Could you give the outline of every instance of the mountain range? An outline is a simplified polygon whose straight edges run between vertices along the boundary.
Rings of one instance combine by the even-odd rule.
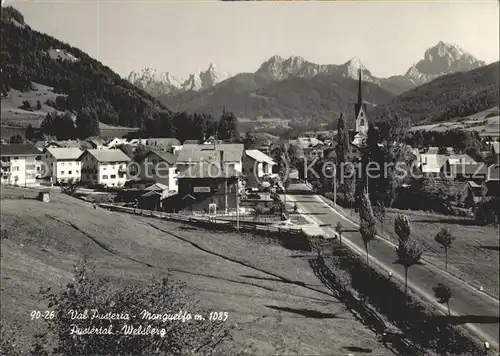
[[[171,92],[157,97],[160,102],[175,111],[204,112],[219,116],[223,106],[240,117],[254,118],[261,117],[270,117],[289,118],[306,117],[318,119],[330,119],[338,116],[343,111],[349,118],[352,113],[350,109],[357,96],[358,70],[362,72],[364,98],[371,107],[386,103],[401,94],[444,75],[471,70],[482,67],[485,63],[477,59],[456,45],[441,41],[424,53],[424,58],[417,62],[403,75],[398,75],[387,78],[378,78],[356,57],[340,65],[321,65],[310,62],[301,57],[294,56],[286,58],[276,55],[261,64],[255,73],[241,73],[220,82],[212,80],[216,84],[206,89]]]
[[[214,64],[210,64],[207,70],[194,73],[183,79],[178,78],[172,75],[168,72],[160,72],[156,69],[146,67],[139,71],[133,71],[125,78],[131,83],[144,90],[153,96],[158,96],[166,94],[173,94],[188,91],[198,91],[207,89],[212,87],[231,76],[227,73],[220,73]]]
[[[485,62],[479,60],[455,44],[440,41],[437,45],[426,50],[423,58],[410,67],[404,75],[395,75],[388,78],[379,78],[375,76],[365,67],[360,59],[355,57],[340,65],[332,64],[322,65],[310,62],[299,56],[292,56],[287,59],[276,54],[264,62],[254,74],[271,81],[279,81],[294,77],[309,79],[320,74],[327,74],[357,79],[358,75],[358,69],[362,69],[364,81],[371,82],[396,95],[443,75],[461,71],[467,71],[484,66]],[[231,75],[219,73],[214,64],[210,64],[207,70],[192,74],[186,79],[180,81],[167,72],[162,73],[155,69],[145,68],[138,72],[132,71],[126,79],[132,83],[154,96],[169,94],[177,94],[181,92],[206,90],[227,79],[231,79]]]

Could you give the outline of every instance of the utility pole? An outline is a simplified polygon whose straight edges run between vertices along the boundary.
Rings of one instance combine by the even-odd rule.
[[[241,230],[240,229],[240,225],[239,206],[239,181],[237,182],[236,195],[236,200],[237,218],[237,231]]]

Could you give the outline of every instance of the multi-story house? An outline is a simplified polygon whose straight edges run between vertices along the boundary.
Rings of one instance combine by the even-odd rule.
[[[56,183],[77,182],[81,180],[81,163],[79,159],[83,151],[78,148],[69,148],[49,147],[44,150],[42,158],[47,171],[45,175],[46,177],[50,177],[51,183]]]
[[[262,178],[266,176],[271,176],[273,168],[276,164],[271,157],[256,149],[250,149],[245,151],[245,153],[242,164],[242,172],[244,175],[248,186],[252,187],[256,187]]]
[[[36,185],[36,164],[41,153],[32,145],[24,144],[2,144],[0,149],[1,163],[1,184],[24,186],[29,186]]]
[[[176,167],[176,156],[166,151],[152,149],[141,159],[139,176],[141,181],[150,181],[151,184],[160,183],[168,188],[168,191],[178,191],[178,187]]]
[[[242,172],[242,161],[244,153],[244,144],[220,143],[215,144],[185,144],[179,152],[177,158],[176,165],[179,172],[183,171],[187,168],[196,164],[207,165],[220,165],[222,160],[224,167],[231,168],[240,173]]]
[[[120,150],[116,149],[90,149],[83,152],[79,158],[81,162],[81,182],[92,185],[99,185],[109,187],[117,187],[124,186],[127,180],[128,180],[127,167],[131,160],[127,155]]]

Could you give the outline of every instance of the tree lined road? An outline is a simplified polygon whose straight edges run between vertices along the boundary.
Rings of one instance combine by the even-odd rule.
[[[436,301],[432,288],[439,283],[445,283],[451,288],[453,295],[450,303],[452,315],[460,316],[463,324],[467,323],[468,328],[484,341],[488,341],[492,347],[498,350],[499,338],[499,305],[498,301],[473,287],[451,276],[434,266],[424,262],[423,264],[414,266],[410,269],[408,277],[408,287],[433,303],[445,312],[447,308]],[[330,224],[330,227],[321,227],[327,236],[335,236],[334,226],[340,221],[344,227],[345,231],[342,236],[347,245],[356,251],[364,254],[365,250],[358,225],[343,216],[328,205],[317,195],[313,194],[309,187],[304,184],[292,184],[289,188],[288,200],[297,202],[298,207],[305,217],[318,224]],[[394,277],[404,282],[404,267],[394,263],[396,259],[395,245],[381,238],[377,238],[370,246],[370,258],[388,272],[392,272]]]

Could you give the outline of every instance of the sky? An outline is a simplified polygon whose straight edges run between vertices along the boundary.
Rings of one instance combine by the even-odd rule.
[[[149,66],[181,78],[200,70],[206,70],[212,62],[220,71],[233,74],[256,71],[264,61],[276,54],[286,57],[294,55],[319,64],[341,64],[353,57],[358,57],[374,76],[383,77],[405,73],[411,65],[422,59],[426,49],[435,45],[441,40],[457,44],[476,57],[489,63],[499,60],[499,8],[497,0],[477,1],[377,1],[339,2],[319,1],[267,2],[259,1],[247,2],[132,0],[60,0],[56,1],[30,0],[6,0],[5,5],[11,5],[20,10],[31,27],[79,48],[111,68],[122,76]]]

